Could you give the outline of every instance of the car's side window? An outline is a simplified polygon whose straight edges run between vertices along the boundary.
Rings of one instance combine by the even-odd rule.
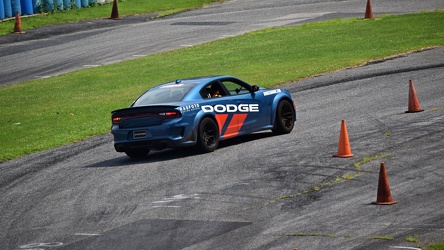
[[[232,81],[226,80],[224,81],[222,81],[222,83],[231,95],[240,95],[250,93],[250,91],[244,87],[237,83]]]
[[[209,84],[199,92],[204,99],[210,98],[214,98],[221,97],[229,95],[219,81],[218,81]]]

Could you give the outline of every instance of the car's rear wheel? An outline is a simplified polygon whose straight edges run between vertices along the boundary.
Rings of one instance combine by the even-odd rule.
[[[287,100],[283,100],[281,101],[280,101],[276,110],[275,124],[274,125],[273,132],[277,133],[278,134],[286,134],[291,132],[294,126],[295,118],[295,113],[293,105]]]
[[[199,150],[204,153],[211,152],[215,150],[218,146],[219,140],[219,131],[216,122],[212,119],[208,117],[206,117],[201,121],[199,125],[198,132],[197,145]]]
[[[133,158],[134,158],[138,159],[147,157],[148,154],[150,150],[148,149],[139,149],[137,150],[125,151],[125,153],[128,157]]]

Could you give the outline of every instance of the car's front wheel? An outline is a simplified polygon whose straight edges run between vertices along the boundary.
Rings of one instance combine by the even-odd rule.
[[[204,153],[211,152],[215,150],[218,146],[219,140],[219,132],[218,127],[216,123],[212,118],[206,117],[201,121],[199,125],[198,132],[197,145],[199,150]]]
[[[287,100],[283,100],[281,101],[280,101],[276,110],[276,114],[274,128],[272,129],[274,133],[281,134],[286,134],[291,132],[294,126],[295,119],[295,111],[293,105]]]
[[[148,154],[150,150],[148,149],[139,149],[137,150],[125,151],[125,153],[128,157],[138,159],[147,157]]]

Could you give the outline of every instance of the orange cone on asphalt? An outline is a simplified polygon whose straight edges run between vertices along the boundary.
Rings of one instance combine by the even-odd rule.
[[[346,158],[352,157],[354,155],[351,152],[347,129],[346,127],[346,123],[344,119],[342,119],[341,126],[339,141],[338,149],[338,153],[336,155],[332,155],[335,157]]]
[[[20,16],[20,15],[18,11],[16,13],[15,20],[14,33],[22,34],[26,33],[22,31],[22,28]]]
[[[398,202],[393,200],[392,199],[392,195],[391,197],[390,189],[386,172],[385,164],[381,162],[380,166],[380,170],[377,195],[377,200],[376,202],[372,202],[372,204],[383,205],[390,205],[395,204]]]
[[[116,20],[120,19],[118,11],[117,0],[114,0],[113,3],[111,17],[111,19],[115,19]]]
[[[371,0],[367,0],[367,2],[365,14],[365,18],[373,18],[372,9]]]
[[[409,80],[409,97],[408,110],[404,112],[409,113],[411,113],[424,111],[420,106],[416,93],[416,91],[412,80]]]

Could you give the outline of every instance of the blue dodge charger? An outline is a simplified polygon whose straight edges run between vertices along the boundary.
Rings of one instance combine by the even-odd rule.
[[[156,150],[186,146],[196,146],[200,152],[212,152],[218,147],[219,141],[246,134],[269,129],[278,134],[291,133],[296,119],[296,107],[288,90],[279,88],[269,89],[249,84],[235,77],[229,76],[210,76],[178,80],[156,86],[146,91],[127,108],[112,111],[112,132],[114,139],[114,146],[117,152],[125,152],[130,158],[137,158],[146,157],[150,150]]]

